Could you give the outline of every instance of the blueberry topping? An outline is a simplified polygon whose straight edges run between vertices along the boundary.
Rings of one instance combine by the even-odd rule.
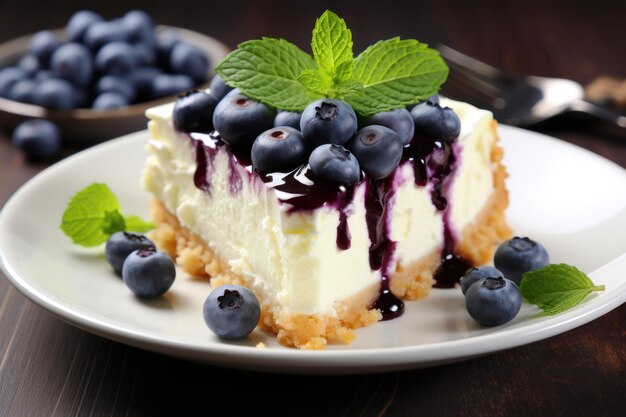
[[[57,155],[61,149],[61,136],[59,128],[54,124],[46,120],[36,119],[31,119],[21,123],[13,132],[12,139],[14,145],[23,151],[28,161],[33,162],[41,162]]]
[[[279,111],[276,116],[274,120],[274,127],[284,126],[288,126],[293,128],[299,130],[300,128],[301,113],[296,112],[284,111]]]
[[[123,266],[125,260],[131,252],[141,249],[155,249],[155,246],[153,242],[143,235],[130,232],[116,232],[110,236],[105,245],[105,257],[116,273],[121,275]]]
[[[223,98],[218,104],[213,115],[213,123],[214,127],[219,133],[224,141],[232,146],[243,148],[250,147],[256,138],[263,132],[271,128],[275,115],[275,111],[267,106],[249,98],[241,93],[239,89],[234,89]]]
[[[92,104],[92,108],[100,110],[121,108],[126,106],[130,103],[127,97],[117,92],[106,92],[101,94],[96,97]]]
[[[66,80],[78,86],[86,86],[91,82],[94,72],[92,57],[89,49],[82,44],[74,43],[68,43],[58,48],[51,57],[50,68],[55,76]]]
[[[209,62],[205,54],[198,47],[186,43],[180,42],[174,46],[170,56],[170,67],[175,73],[187,75],[192,78],[196,84],[202,83],[207,80],[209,69]]]
[[[125,283],[137,297],[144,298],[157,298],[166,292],[172,285],[175,279],[176,271],[174,263],[168,255],[153,248],[134,250],[126,258],[123,263],[122,272],[122,277]]]
[[[367,126],[358,131],[349,143],[348,147],[358,161],[360,166],[367,174],[376,179],[381,179],[387,177],[396,167],[399,163],[403,152],[403,144],[399,136],[392,130],[383,126],[371,125],[373,126]]]
[[[491,266],[483,266],[476,268],[470,268],[463,276],[460,281],[462,292],[465,295],[471,285],[480,280],[486,278],[493,278],[504,277],[504,274],[497,269]]]
[[[288,170],[304,163],[305,163],[308,155],[307,148],[303,135],[296,129],[286,126],[281,126],[270,129],[260,134],[253,143],[251,154],[252,163],[255,170],[262,172]]]
[[[443,141],[450,144],[459,136],[461,127],[459,118],[453,110],[447,107],[443,108],[437,103],[432,103],[428,101],[416,105],[411,112],[415,125],[415,133],[423,135],[430,139]]]
[[[334,144],[325,144],[317,147],[311,154],[309,158],[309,164],[313,173],[318,177],[336,183],[347,185],[352,185],[356,183],[360,180],[361,172],[357,159],[346,149],[343,146]]]
[[[400,138],[403,145],[409,144],[413,138],[414,134],[415,126],[411,113],[405,109],[397,109],[390,111],[377,113],[366,120],[365,125],[377,125],[384,126],[394,131]]]
[[[50,31],[45,30],[36,33],[32,38],[30,42],[29,49],[30,53],[36,56],[43,65],[47,65],[48,62],[52,54],[61,44],[54,34]]]
[[[541,268],[549,264],[549,257],[547,251],[541,244],[526,237],[515,237],[501,244],[496,251],[494,258],[494,263],[496,267],[504,273],[504,276],[519,285],[523,274],[530,271]]]
[[[220,100],[226,96],[229,92],[233,90],[233,88],[227,85],[223,79],[218,75],[216,74],[211,81],[209,86],[210,94]]]
[[[36,87],[34,101],[39,105],[51,109],[70,109],[75,107],[79,100],[79,96],[72,84],[65,80],[53,78],[42,82]]]
[[[20,81],[28,78],[28,73],[22,69],[14,67],[11,67],[0,70],[0,97],[8,97],[11,90],[16,83]]]
[[[174,95],[189,89],[193,88],[194,84],[193,80],[189,77],[185,75],[181,75],[159,74],[152,79],[151,86],[151,96],[155,99]]]
[[[135,98],[135,86],[132,81],[132,80],[127,77],[116,75],[105,75],[99,79],[96,85],[96,93],[99,94],[110,92],[114,92],[122,95],[126,98],[128,102],[132,102]]]
[[[96,67],[101,73],[110,74],[126,74],[137,66],[137,61],[135,55],[135,51],[130,44],[123,42],[113,42],[105,45],[98,51],[95,60]]]
[[[215,97],[202,91],[192,90],[181,95],[177,98],[173,113],[173,124],[179,130],[185,132],[210,132],[213,128],[213,114],[218,101]]]
[[[497,326],[508,322],[514,318],[518,313],[521,307],[521,294],[516,284],[509,280],[501,277],[492,278],[488,277],[480,280],[471,285],[465,294],[467,311],[473,319],[485,326]]]
[[[332,144],[345,145],[357,131],[357,120],[355,112],[346,102],[335,99],[321,99],[312,103],[306,108],[302,114],[300,124],[300,129],[307,141],[314,146],[331,143]]]
[[[221,338],[234,340],[243,338],[249,335],[257,325],[259,321],[261,309],[260,304],[256,296],[251,291],[246,288],[234,285],[222,285],[211,292],[205,301],[203,308],[203,315],[205,323],[211,331]]]
[[[73,42],[82,42],[88,29],[94,24],[103,21],[102,17],[91,11],[83,10],[75,13],[70,19],[66,27],[66,31],[70,40]]]

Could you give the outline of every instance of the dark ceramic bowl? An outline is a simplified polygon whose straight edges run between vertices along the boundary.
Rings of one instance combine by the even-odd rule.
[[[50,110],[43,107],[19,102],[0,97],[0,126],[11,129],[24,120],[34,118],[44,118],[56,123],[60,128],[66,141],[81,145],[89,145],[146,128],[147,120],[144,113],[148,108],[175,100],[175,95],[156,100],[133,104],[119,109],[97,110],[86,108],[67,110]],[[211,64],[209,79],[213,74],[213,67],[223,60],[229,52],[229,48],[219,41],[203,34],[185,29],[165,26],[157,26],[157,32],[170,29],[176,31],[182,41],[195,45],[204,51]],[[14,65],[27,51],[32,35],[28,35],[0,44],[0,68]],[[64,39],[64,29],[54,31],[59,38]]]

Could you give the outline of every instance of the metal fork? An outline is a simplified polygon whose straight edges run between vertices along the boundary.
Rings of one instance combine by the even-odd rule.
[[[584,89],[580,84],[568,79],[531,76],[513,76],[444,45],[439,45],[437,48],[452,70],[444,92],[454,98],[462,99],[492,111],[496,119],[507,124],[526,127],[531,126],[560,114],[572,112],[582,112],[626,129],[626,116],[584,99]]]

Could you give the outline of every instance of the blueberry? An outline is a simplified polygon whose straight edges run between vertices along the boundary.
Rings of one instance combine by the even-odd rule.
[[[355,133],[357,130],[357,119],[354,111],[346,102],[336,99],[320,99],[310,104],[302,113],[300,125],[300,130],[308,142],[315,146],[329,143],[341,145],[345,145]]]
[[[252,332],[259,322],[261,309],[259,301],[252,291],[240,286],[232,285],[222,285],[211,292],[205,301],[203,307],[203,315],[205,323],[211,331],[221,338],[234,340],[243,338],[247,336]]]
[[[61,44],[60,42],[52,32],[47,30],[38,32],[33,36],[30,42],[29,49],[30,53],[36,56],[43,65],[47,65],[48,61],[52,54]]]
[[[217,73],[211,81],[209,87],[210,93],[219,100],[225,97],[229,92],[233,90],[233,87],[228,86],[222,78]]]
[[[66,29],[70,41],[75,42],[83,42],[86,33],[89,28],[96,23],[104,21],[101,16],[91,11],[85,10],[74,13],[68,22]]]
[[[432,103],[427,101],[417,105],[410,111],[415,123],[415,132],[431,139],[436,139],[441,140],[447,143],[451,143],[459,136],[461,127],[459,118],[451,108],[443,108],[437,103]]]
[[[32,54],[28,54],[21,58],[18,62],[17,67],[25,71],[29,77],[33,76],[41,69],[41,65],[38,58]]]
[[[365,125],[377,125],[384,126],[394,131],[400,138],[403,145],[409,144],[413,138],[415,126],[411,113],[405,109],[391,110],[393,111],[382,112],[375,114],[366,120]]]
[[[323,144],[314,149],[309,158],[309,164],[313,173],[318,177],[336,183],[347,185],[352,185],[356,183],[360,180],[361,173],[358,161],[350,152],[341,145],[331,144]]]
[[[295,129],[299,130],[300,128],[301,113],[296,112],[284,111],[279,111],[276,116],[274,120],[274,127],[285,126],[293,127]]]
[[[34,99],[36,104],[51,109],[69,109],[73,108],[77,105],[79,97],[74,87],[68,81],[52,78],[53,79],[45,80],[36,86]]]
[[[134,55],[138,66],[142,67],[155,65],[157,57],[156,52],[154,46],[147,43],[138,43],[132,45],[134,51]]]
[[[209,70],[209,63],[208,59],[202,50],[195,46],[182,42],[180,42],[174,46],[170,56],[170,68],[174,73],[187,75],[193,79],[198,84],[206,82]]]
[[[178,33],[172,29],[166,29],[159,33],[157,37],[157,50],[161,66],[166,67],[169,65],[170,56],[173,49],[180,41]]]
[[[100,110],[113,109],[124,107],[128,105],[129,101],[127,97],[117,92],[106,92],[97,96],[94,100],[92,104],[92,108]]]
[[[358,161],[361,168],[369,175],[374,178],[379,179],[384,178],[391,174],[399,163],[403,153],[403,143],[399,136],[392,130],[384,126],[372,125],[360,129],[348,144],[348,147]]]
[[[213,130],[213,114],[218,101],[215,97],[202,91],[191,90],[178,97],[173,112],[173,123],[176,129],[185,132],[208,132]]]
[[[35,91],[37,84],[34,80],[26,79],[16,82],[12,87],[7,97],[15,101],[31,104],[35,104]]]
[[[93,62],[90,50],[82,44],[74,43],[68,43],[58,48],[51,57],[50,64],[50,68],[55,76],[69,81],[78,86],[87,86],[91,81],[94,73]]]
[[[116,273],[121,275],[124,262],[130,253],[136,250],[143,249],[154,249],[155,247],[153,242],[143,235],[130,232],[116,232],[109,237],[105,246],[105,257]]]
[[[132,46],[125,42],[111,42],[111,43],[104,45],[98,52],[95,58],[95,63],[97,68],[101,73],[110,74],[126,74],[137,66],[137,62],[134,50]]]
[[[483,266],[476,268],[472,268],[468,269],[460,281],[462,292],[465,295],[471,285],[480,280],[486,278],[493,278],[504,277],[504,274],[497,269],[491,266]]]
[[[440,99],[439,94],[434,94],[426,99],[426,101],[431,103],[432,104],[440,104]]]
[[[54,77],[51,71],[47,70],[40,70],[35,74],[34,75],[34,80],[38,82],[41,82],[54,78]]]
[[[0,70],[0,97],[8,97],[9,94],[13,86],[18,82],[27,78],[28,78],[27,72],[20,68],[16,67],[11,67]]]
[[[156,44],[156,37],[154,33],[154,24],[151,18],[146,12],[139,10],[131,10],[124,15],[122,19],[130,33],[129,41],[145,43],[152,45]]]
[[[114,42],[126,42],[130,40],[131,34],[129,29],[121,19],[115,19],[117,20],[97,22],[93,24],[88,28],[84,38],[84,42],[88,47],[94,51],[96,51],[105,45]]]
[[[151,85],[151,97],[156,99],[173,95],[192,88],[194,84],[193,80],[189,77],[185,75],[179,75],[159,74],[153,78]]]
[[[518,313],[521,307],[521,295],[517,285],[511,281],[501,277],[496,278],[485,278],[478,281],[469,287],[466,294],[466,308],[471,317],[484,326],[497,326],[511,321]]]
[[[519,285],[523,274],[530,271],[541,268],[549,264],[549,257],[547,251],[541,244],[526,237],[515,237],[501,244],[496,251],[494,258],[494,263],[497,268],[504,273],[504,276]]]
[[[307,146],[301,133],[296,129],[286,126],[281,126],[270,129],[260,134],[253,143],[251,154],[252,163],[255,170],[262,172],[284,170],[288,170],[306,162],[308,154]]]
[[[234,89],[223,98],[218,104],[213,115],[213,123],[214,127],[219,133],[224,141],[235,147],[250,147],[258,135],[272,127],[273,122],[275,115],[275,111],[267,106],[249,98],[241,93],[239,89]]]
[[[133,70],[125,77],[133,83],[136,94],[138,98],[137,101],[141,101],[147,99],[152,99],[151,91],[153,80],[163,72],[159,69],[154,67],[141,67]]]
[[[17,126],[12,135],[12,140],[15,145],[24,152],[28,161],[33,162],[42,162],[55,156],[61,151],[61,136],[60,131],[56,125],[46,120],[38,119],[30,119]]]
[[[175,279],[176,271],[174,263],[168,255],[153,248],[134,250],[126,258],[123,264],[122,271],[122,277],[125,283],[137,297],[144,298],[157,298],[166,292],[172,285]]]
[[[132,81],[132,80],[127,77],[116,75],[106,75],[99,79],[96,85],[96,94],[100,94],[108,92],[114,92],[125,96],[128,102],[132,102],[135,97],[135,86]]]

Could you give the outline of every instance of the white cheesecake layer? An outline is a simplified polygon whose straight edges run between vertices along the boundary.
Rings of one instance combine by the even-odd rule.
[[[336,208],[324,206],[310,212],[288,213],[286,205],[279,202],[274,191],[239,165],[229,165],[229,155],[224,147],[218,148],[211,176],[210,193],[197,189],[193,179],[196,168],[196,151],[188,136],[174,131],[171,121],[172,103],[151,109],[147,112],[152,139],[146,149],[152,154],[147,160],[142,181],[144,188],[151,192],[179,219],[180,223],[201,237],[221,259],[227,262],[235,273],[245,276],[266,299],[276,300],[286,314],[316,314],[336,316],[334,304],[381,282],[380,271],[370,271],[368,250],[370,243],[365,216],[365,183],[357,187],[348,224],[351,236],[351,249],[339,250],[336,244],[339,213]],[[460,166],[451,182],[449,214],[454,230],[459,231],[472,221],[485,204],[493,187],[488,151],[494,138],[487,134],[491,114],[463,103],[446,100],[441,104],[453,107],[461,119],[462,131],[458,147]],[[443,246],[443,215],[431,204],[430,187],[415,186],[412,166],[406,164],[396,171],[394,181],[398,186],[390,205],[391,211],[389,227],[391,239],[397,242],[394,260],[409,264]],[[243,180],[241,190],[234,194],[229,187],[230,166],[234,166]]]

